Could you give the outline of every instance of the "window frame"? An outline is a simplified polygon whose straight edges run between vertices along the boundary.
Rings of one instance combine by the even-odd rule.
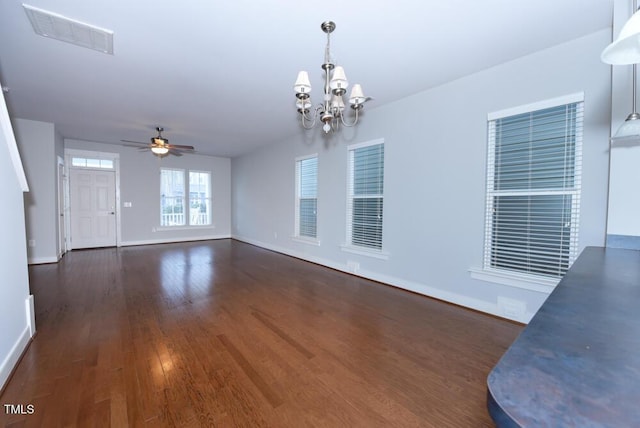
[[[302,156],[295,158],[295,196],[294,229],[293,239],[300,242],[318,245],[320,242],[318,238],[318,192],[319,162],[318,153]],[[313,236],[301,233],[301,199],[315,199],[315,235]],[[314,158],[316,162],[315,181],[315,190],[314,188],[315,197],[304,197],[301,195],[302,191],[302,172],[301,170],[303,162]]]
[[[567,195],[571,197],[570,209],[562,211],[569,214],[571,219],[568,254],[567,255],[569,268],[578,255],[582,166],[582,149],[584,126],[584,93],[576,93],[564,96],[488,114],[487,145],[487,165],[485,191],[485,213],[483,266],[482,270],[471,269],[471,274],[474,278],[537,291],[548,291],[559,282],[564,273],[555,276],[545,274],[526,272],[511,268],[496,267],[492,262],[493,247],[494,203],[496,197],[517,195],[530,197],[554,195]],[[531,113],[555,107],[568,106],[576,103],[576,114],[574,146],[571,155],[573,159],[573,181],[572,186],[564,186],[559,188],[549,187],[545,189],[530,187],[524,191],[519,189],[495,190],[496,172],[494,162],[497,143],[493,128],[496,120],[507,118],[526,113]],[[558,253],[559,257],[563,255],[562,251]],[[558,240],[558,244],[563,242]]]
[[[213,228],[213,215],[212,211],[213,197],[212,181],[213,175],[211,171],[201,170],[193,170],[181,168],[162,167],[160,170],[160,202],[160,216],[159,227],[155,229],[159,231],[166,230],[177,230],[186,229]],[[163,197],[162,186],[162,177],[164,171],[180,172],[182,175],[182,181],[183,185],[182,194],[183,218],[184,220],[182,224],[163,224],[163,208],[162,201]],[[207,219],[208,223],[204,224],[196,224],[192,221],[191,208],[193,200],[191,196],[192,187],[191,178],[191,173],[202,174],[207,174],[209,182],[208,185],[209,195],[205,198],[208,202],[207,209]],[[171,198],[178,198],[175,196],[168,196]],[[198,197],[199,202],[203,199]]]
[[[71,167],[78,169],[107,170],[115,170],[115,160],[111,158],[95,157],[88,156],[70,155],[71,163]]]
[[[207,227],[212,225],[212,174],[210,171],[200,170],[187,170],[188,176],[188,180],[189,181],[185,180],[188,190],[187,197],[188,195],[189,219],[188,226],[193,227]],[[207,213],[206,223],[192,223],[193,216],[191,212],[192,208],[191,206],[193,202],[191,195],[192,193],[192,189],[191,174],[206,174],[208,183],[208,196],[204,197],[205,198],[198,197],[198,201],[200,204],[203,200],[207,201]]]
[[[179,227],[183,227],[187,226],[187,216],[184,209],[188,206],[187,187],[185,169],[173,168],[164,168],[160,168],[160,223],[160,227],[173,229]],[[163,224],[163,216],[170,214],[176,215],[176,212],[168,213],[164,213],[163,198],[171,198],[174,202],[171,206],[176,206],[175,201],[180,196],[174,196],[173,193],[169,196],[165,196],[163,192],[163,174],[165,171],[169,171],[173,173],[178,172],[182,174],[182,191],[181,204],[183,208],[182,215],[183,220],[182,224]]]

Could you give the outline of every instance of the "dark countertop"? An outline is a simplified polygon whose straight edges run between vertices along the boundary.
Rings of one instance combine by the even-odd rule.
[[[640,251],[597,247],[587,247],[517,339],[503,356],[488,377],[488,409],[498,427],[640,427]]]

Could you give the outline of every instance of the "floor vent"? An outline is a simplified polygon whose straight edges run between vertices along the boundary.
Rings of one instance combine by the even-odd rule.
[[[113,31],[107,30],[74,20],[61,15],[40,9],[29,5],[22,4],[35,32],[42,36],[74,44],[83,47],[109,54],[113,54]]]

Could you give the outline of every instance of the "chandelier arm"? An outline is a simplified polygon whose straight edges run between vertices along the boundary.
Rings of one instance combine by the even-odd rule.
[[[355,111],[355,117],[353,122],[352,123],[348,123],[344,118],[344,114],[341,114],[340,117],[342,124],[347,127],[352,127],[356,125],[358,121],[359,115],[359,109],[354,109]]]
[[[311,129],[315,126],[316,120],[315,114],[312,121],[310,125],[308,125],[307,126],[306,121],[311,121],[311,119],[307,117],[305,113],[303,111],[301,114],[301,123],[304,129],[310,130]]]
[[[320,104],[315,107],[313,115],[311,117],[308,113],[302,112],[301,113],[301,117],[302,115],[301,121],[303,128],[307,129],[308,130],[312,129],[315,125],[319,116],[321,112],[323,108],[324,107]],[[306,124],[307,121],[312,123],[309,125]]]

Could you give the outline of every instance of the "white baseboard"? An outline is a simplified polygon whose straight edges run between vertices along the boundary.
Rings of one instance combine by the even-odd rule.
[[[193,237],[169,238],[146,240],[128,241],[124,241],[120,242],[120,246],[128,246],[147,245],[158,244],[171,243],[186,242],[197,241],[210,240],[227,239],[231,238],[231,235],[213,235]]]
[[[31,338],[29,327],[27,325],[9,353],[2,362],[0,366],[0,390],[4,387],[14,368],[17,364],[22,354],[30,342]]]
[[[324,266],[340,271],[372,280],[444,301],[503,318],[505,318],[503,311],[498,307],[497,303],[493,304],[489,302],[450,292],[424,284],[375,272],[360,269],[356,273],[345,264],[337,263],[337,262],[297,252],[288,248],[281,247],[248,238],[238,235],[232,235],[233,239],[244,242],[263,248]],[[512,319],[515,321],[528,323],[534,314],[528,312],[523,319]]]
[[[28,263],[29,265],[38,264],[42,264],[57,263],[59,260],[59,258],[54,256],[55,257],[44,257],[30,258],[28,259]]]

